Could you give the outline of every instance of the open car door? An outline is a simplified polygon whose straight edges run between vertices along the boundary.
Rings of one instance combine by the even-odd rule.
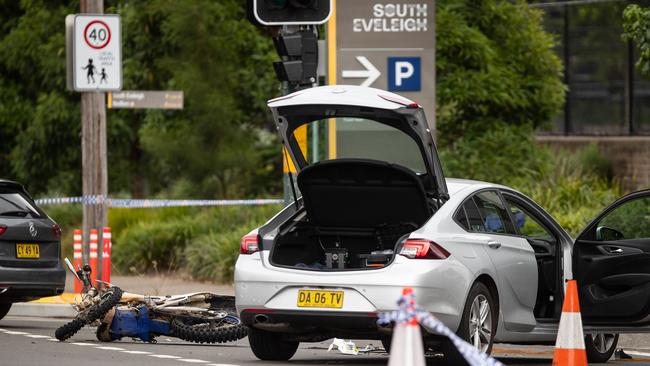
[[[573,250],[573,274],[578,283],[581,309],[584,321],[589,324],[626,325],[650,325],[650,190],[644,190],[624,196],[605,209],[577,238]]]

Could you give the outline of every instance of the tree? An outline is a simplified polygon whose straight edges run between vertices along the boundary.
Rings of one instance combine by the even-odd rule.
[[[528,7],[522,0],[514,4],[504,0],[438,0],[437,5],[437,80],[439,135],[443,146],[453,147],[459,138],[483,132],[502,123],[514,126],[530,125],[537,128],[550,121],[563,105],[565,90],[562,80],[562,64],[553,50],[554,40],[541,26],[542,12]]]
[[[642,73],[646,75],[650,75],[650,7],[643,8],[638,5],[634,4],[628,6],[623,13],[623,39],[627,41],[633,41],[637,46],[640,54],[637,62],[637,66]]]
[[[183,90],[185,94],[185,109],[181,111],[137,110],[108,110],[107,117],[109,188],[111,193],[126,192],[139,196],[175,190],[178,195],[209,197],[259,194],[265,190],[280,191],[280,184],[268,184],[260,189],[249,181],[281,182],[279,150],[265,132],[273,127],[264,103],[278,92],[272,69],[273,52],[271,40],[246,21],[244,1],[238,0],[186,0],[181,2],[168,0],[136,1],[106,0],[106,13],[118,13],[122,16],[124,90]],[[36,0],[19,2],[8,0],[0,0],[0,142],[0,177],[15,179],[25,183],[36,194],[52,191],[68,194],[79,194],[81,185],[79,94],[65,90],[65,15],[78,12],[78,2]]]

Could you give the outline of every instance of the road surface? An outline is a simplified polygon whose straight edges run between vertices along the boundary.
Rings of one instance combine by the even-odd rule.
[[[0,323],[0,364],[7,365],[123,366],[132,365],[148,365],[165,366],[194,364],[199,365],[221,366],[246,365],[278,365],[279,363],[258,361],[250,351],[246,338],[237,342],[220,345],[203,345],[193,344],[169,337],[159,337],[157,344],[148,344],[128,339],[110,343],[102,343],[96,340],[93,328],[86,327],[68,341],[60,342],[53,338],[55,329],[66,321],[62,319],[35,318],[7,316]],[[288,364],[295,365],[386,365],[389,356],[381,350],[357,356],[342,355],[334,351],[327,353],[328,342],[312,344],[302,344],[297,353]],[[552,347],[517,347],[506,345],[496,345],[495,349],[498,359],[507,365],[551,365]],[[646,360],[641,359],[610,361],[609,365],[650,365],[650,357]],[[647,336],[626,336],[632,341],[650,347]],[[380,349],[380,343],[375,341],[360,341],[356,343],[361,349],[369,343]],[[439,360],[430,357],[427,364],[434,365],[442,364]]]

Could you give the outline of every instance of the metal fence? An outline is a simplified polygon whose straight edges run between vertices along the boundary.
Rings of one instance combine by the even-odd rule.
[[[564,81],[569,88],[563,112],[555,118],[550,129],[539,132],[545,134],[586,135],[650,135],[650,76],[642,76],[634,65],[638,55],[634,45],[622,40],[622,13],[626,6],[633,3],[643,6],[650,6],[650,0],[625,1],[609,0],[588,0],[558,1],[541,0],[529,2],[530,6],[540,9],[545,12],[544,23],[545,29],[557,38],[556,51],[565,64]]]

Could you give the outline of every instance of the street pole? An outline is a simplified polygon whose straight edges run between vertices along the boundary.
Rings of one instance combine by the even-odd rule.
[[[100,200],[96,202],[83,202],[83,255],[84,263],[89,263],[89,238],[91,229],[97,229],[101,236],[103,226],[107,226],[107,208],[103,200],[107,195],[107,154],[106,131],[106,115],[105,96],[103,92],[81,92],[82,149],[82,186],[83,196],[99,196]],[[103,14],[104,5],[102,0],[80,0],[80,13]],[[97,278],[101,278],[101,251],[98,250],[98,269]],[[102,242],[101,237],[97,241]]]

